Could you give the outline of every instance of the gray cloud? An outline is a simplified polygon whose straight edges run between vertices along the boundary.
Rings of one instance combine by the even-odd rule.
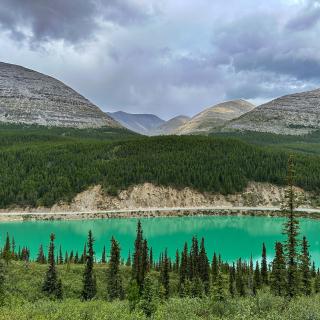
[[[147,9],[140,5],[138,1],[130,0],[59,0],[27,0],[23,1],[19,0],[1,0],[0,11],[0,26],[11,34],[11,36],[17,40],[25,39],[32,43],[38,43],[47,42],[51,40],[63,40],[73,44],[94,37],[96,32],[100,27],[101,22],[106,21],[114,23],[127,25],[147,18],[149,14],[153,13],[152,7]]]
[[[129,112],[142,112],[155,113],[165,118],[179,114],[193,115],[203,108],[224,100],[242,98],[261,102],[288,93],[320,87],[320,46],[319,1],[306,0],[302,1],[282,0],[257,1],[251,0],[192,0],[187,2],[183,0],[70,0],[40,1],[0,0],[0,46],[8,51],[0,50],[0,59],[23,65],[54,76],[64,81],[107,111],[122,109]],[[46,46],[44,51],[39,48],[42,44]]]

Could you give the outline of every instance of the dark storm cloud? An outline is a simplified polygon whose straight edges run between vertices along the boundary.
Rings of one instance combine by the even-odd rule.
[[[128,24],[145,18],[148,14],[138,3],[130,0],[41,0],[1,0],[0,7],[0,26],[11,34],[11,36],[17,40],[25,39],[30,42],[37,43],[46,42],[52,40],[64,40],[70,43],[75,43],[93,37],[100,26],[98,23],[104,20],[115,23]]]

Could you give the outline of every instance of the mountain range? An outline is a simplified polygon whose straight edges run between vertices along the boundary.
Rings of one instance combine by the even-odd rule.
[[[181,115],[166,121],[153,114],[132,114],[121,111],[109,113],[104,112],[98,107],[64,83],[54,78],[32,70],[16,65],[0,62],[0,122],[32,124],[61,127],[90,128],[108,127],[117,128],[125,127],[132,131],[145,135],[163,135],[174,134],[179,135],[202,134],[206,135],[218,131],[229,132],[246,131],[265,132],[289,135],[304,135],[320,129],[320,89],[287,95],[273,100],[257,107],[247,101],[241,99],[223,102],[206,109],[191,118]]]

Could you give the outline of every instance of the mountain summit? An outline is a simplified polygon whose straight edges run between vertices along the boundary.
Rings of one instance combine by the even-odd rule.
[[[320,89],[316,89],[316,90],[292,94],[281,97],[271,101],[256,108],[250,112],[232,121],[223,129],[224,131],[233,130],[267,132],[280,134],[301,135],[320,129]]]
[[[237,118],[242,115],[254,109],[254,105],[244,100],[236,100],[224,102],[213,106],[204,110],[192,118],[187,122],[175,131],[178,134],[206,134],[215,129],[220,127],[228,121]]]
[[[60,81],[54,78],[26,68],[16,65],[0,62],[0,122],[34,124],[49,126],[85,128],[94,128],[106,126],[111,127],[121,127],[121,125],[115,121],[96,106],[72,89]]]

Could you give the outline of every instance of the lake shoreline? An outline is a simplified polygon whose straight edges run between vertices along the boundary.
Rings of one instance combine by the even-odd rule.
[[[0,222],[6,222],[39,221],[88,220],[108,219],[151,218],[186,217],[217,216],[235,216],[239,217],[244,216],[277,218],[278,217],[286,217],[286,212],[278,210],[273,211],[269,209],[267,210],[251,210],[225,209],[211,210],[213,209],[191,210],[176,210],[172,211],[169,207],[167,210],[150,211],[146,210],[142,211],[120,212],[103,212],[99,213],[95,212],[74,212],[70,213],[66,212],[56,212],[58,213],[49,212],[40,214],[36,212],[25,212],[12,214],[12,212],[0,212]],[[296,211],[294,215],[298,218],[306,218],[320,220],[320,212],[303,212],[301,208],[300,211]]]

